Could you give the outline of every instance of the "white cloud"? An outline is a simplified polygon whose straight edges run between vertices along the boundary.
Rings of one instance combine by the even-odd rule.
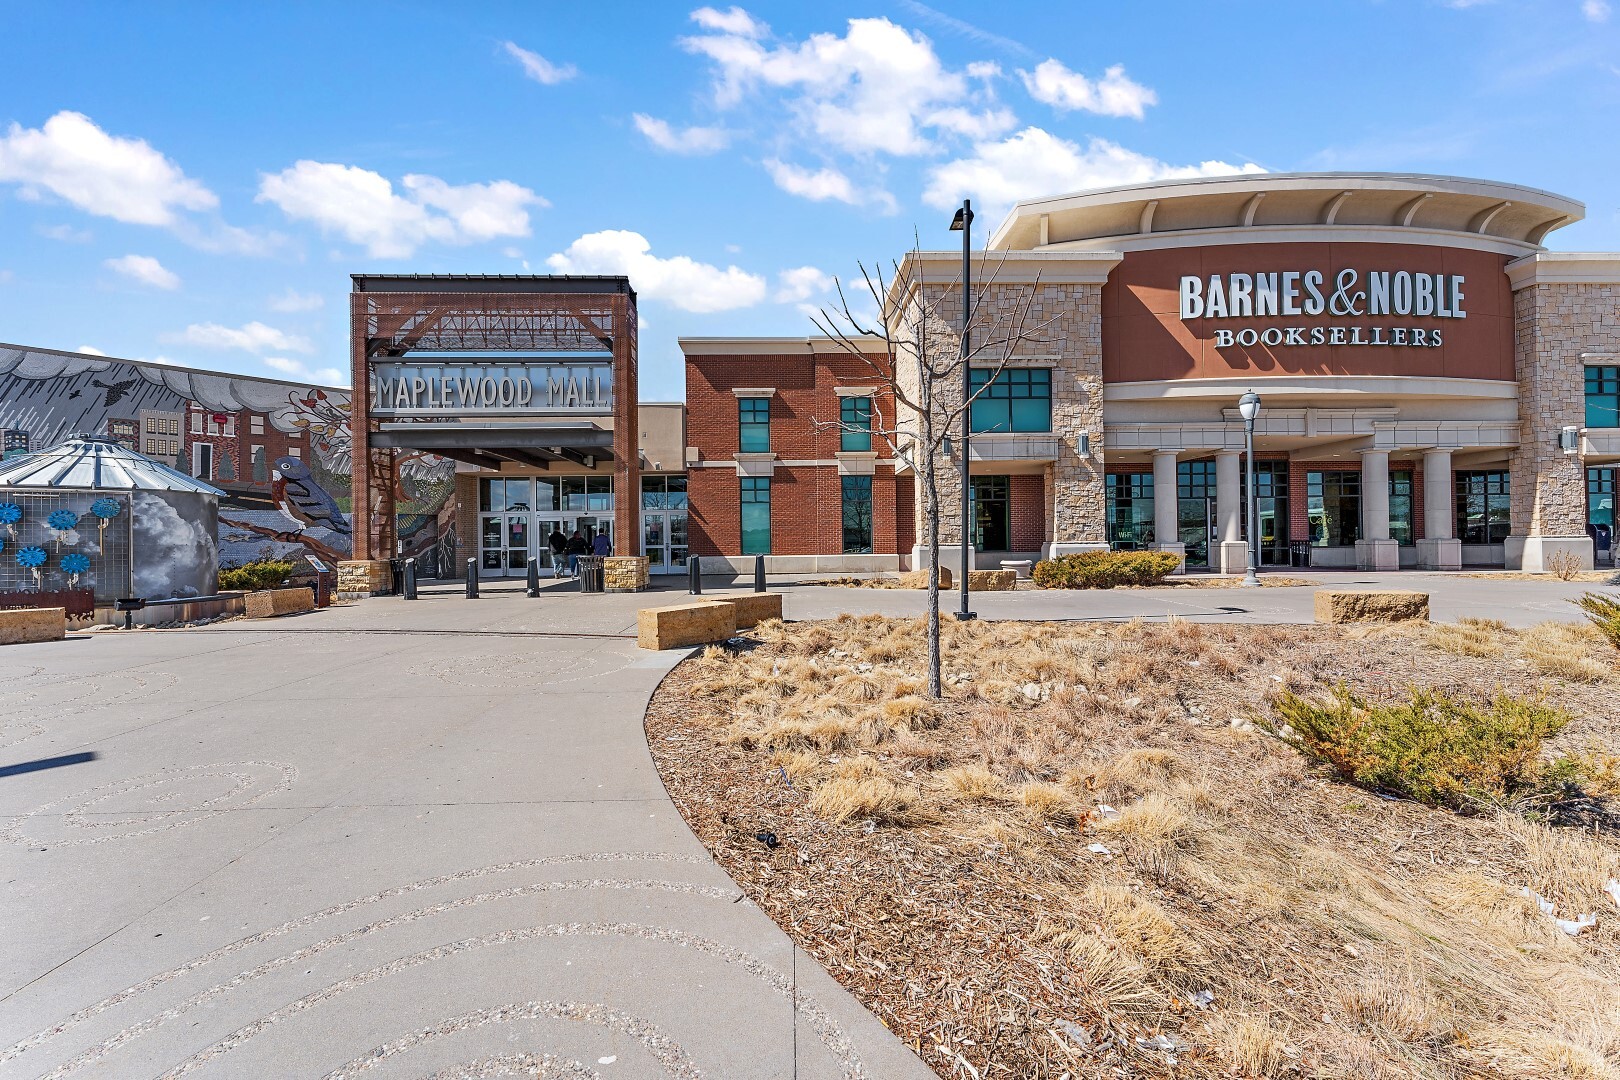
[[[396,194],[390,180],[375,172],[354,166],[302,160],[281,172],[263,176],[257,201],[275,203],[290,219],[314,222],[326,233],[336,233],[364,247],[369,255],[380,258],[407,258],[427,241],[461,245],[507,237],[530,235],[529,206],[549,206],[548,202],[529,189],[509,181],[452,185],[434,176],[411,174],[402,179],[403,194]]]
[[[214,323],[191,324],[182,332],[162,335],[162,340],[172,343],[180,343],[215,349],[237,349],[259,354],[275,351],[313,353],[316,349],[307,338],[289,334],[254,320],[239,328],[233,328]]]
[[[124,256],[105,260],[103,265],[119,274],[146,285],[165,290],[177,290],[181,283],[179,276],[166,268],[155,257],[129,254]]]
[[[570,64],[554,64],[538,54],[523,48],[511,41],[504,41],[503,46],[504,50],[521,64],[527,77],[544,85],[555,85],[573,78],[578,74],[577,68]]]
[[[832,288],[835,279],[815,266],[806,266],[780,271],[778,275],[778,288],[773,298],[778,302],[790,302],[803,301],[816,294],[823,293]]]
[[[279,312],[301,312],[317,310],[323,307],[325,302],[324,297],[317,293],[300,293],[289,286],[284,292],[270,298],[266,303],[271,310]]]
[[[691,12],[690,19],[706,29],[724,33],[753,38],[761,37],[768,32],[768,26],[752,17],[747,11],[737,6],[732,6],[724,13],[712,7],[703,7]]]
[[[293,377],[295,380],[328,386],[348,386],[349,379],[343,372],[334,367],[311,368],[298,360],[272,356],[266,356],[261,359],[264,364],[274,370]]]
[[[987,91],[974,92],[965,76],[944,67],[928,39],[882,18],[850,19],[845,36],[819,32],[800,43],[768,47],[752,35],[723,31],[681,39],[684,49],[708,57],[715,66],[714,100],[723,107],[735,106],[764,86],[791,92],[785,103],[799,126],[819,144],[855,153],[924,154],[936,149],[932,129],[948,132],[1004,130],[1013,122],[1009,113],[990,107]],[[979,105],[984,115],[968,123],[961,112]]]
[[[1125,73],[1123,65],[1114,65],[1106,69],[1102,78],[1095,81],[1078,72],[1072,71],[1056,59],[1048,59],[1036,66],[1034,72],[1018,71],[1031,97],[1060,111],[1084,111],[1107,116],[1143,118],[1146,107],[1157,104],[1156,92],[1131,80]]]
[[[74,352],[95,356],[107,356],[108,354],[101,350],[93,346],[85,345],[81,345]]]
[[[651,254],[649,241],[639,233],[623,230],[608,230],[582,235],[563,252],[549,256],[546,263],[555,273],[627,275],[640,296],[669,303],[683,310],[700,313],[717,312],[750,306],[763,300],[768,289],[764,278],[731,265],[723,269],[682,256],[660,258]]]
[[[897,209],[892,195],[881,188],[863,189],[857,187],[846,174],[829,165],[814,171],[772,158],[763,163],[777,186],[785,192],[816,202],[833,200],[853,205],[876,204],[884,213],[893,213]]]
[[[179,210],[207,210],[218,206],[218,197],[142,139],[110,136],[83,114],[62,110],[46,121],[41,129],[26,129],[13,122],[0,142],[0,180],[21,184],[20,196],[37,199],[44,190],[88,212],[132,224],[167,226],[176,223]]]
[[[65,224],[50,226],[39,226],[35,228],[38,234],[47,238],[67,243],[86,243],[93,239],[93,233],[87,229],[75,229]]]
[[[943,209],[957,205],[964,196],[973,198],[988,214],[1004,210],[1020,199],[1165,179],[1265,172],[1253,163],[1238,165],[1213,160],[1185,166],[1172,165],[1099,138],[1091,138],[1085,147],[1053,135],[1037,127],[1029,127],[1004,140],[978,144],[972,156],[941,164],[930,171],[923,197],[925,204]]]
[[[1587,20],[1594,23],[1606,22],[1611,14],[1611,5],[1605,0],[1584,0],[1581,6],[1582,13]]]
[[[675,130],[667,121],[644,114],[634,113],[633,120],[638,131],[657,147],[666,151],[687,155],[710,154],[726,148],[730,141],[730,133],[719,127],[690,126],[682,130]]]

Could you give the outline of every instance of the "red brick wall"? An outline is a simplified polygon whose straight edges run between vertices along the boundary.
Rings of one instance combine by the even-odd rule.
[[[1044,543],[1046,517],[1044,481],[1042,475],[1014,475],[1009,478],[1009,525],[1011,550],[1022,552],[1038,551]]]
[[[738,450],[738,404],[733,389],[770,387],[771,451],[778,459],[771,477],[772,554],[836,554],[843,551],[841,477],[835,465],[789,466],[782,463],[797,460],[831,461],[840,450],[838,387],[874,386],[874,427],[893,427],[893,396],[883,391],[883,380],[864,362],[840,353],[695,356],[687,356],[687,442],[698,451],[701,463],[730,462]],[[737,555],[740,551],[740,481],[732,467],[696,468],[689,469],[690,543],[694,555]],[[910,488],[910,479],[896,482],[890,467],[880,465],[872,481],[874,552],[888,554],[909,549],[910,509],[902,509],[900,487]],[[881,461],[891,457],[890,448],[876,435],[871,446]]]
[[[894,481],[896,508],[896,546],[898,553],[908,554],[917,543],[915,522],[916,486],[909,474],[903,477],[897,476]]]

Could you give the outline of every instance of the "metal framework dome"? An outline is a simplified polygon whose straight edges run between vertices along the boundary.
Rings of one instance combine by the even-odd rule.
[[[223,496],[221,490],[151,459],[108,438],[76,434],[51,447],[0,463],[0,488],[178,491]]]

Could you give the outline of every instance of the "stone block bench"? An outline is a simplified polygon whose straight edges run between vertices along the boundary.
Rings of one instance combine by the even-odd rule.
[[[654,650],[682,648],[722,641],[734,636],[737,628],[737,606],[727,601],[701,601],[692,603],[639,610],[637,614],[637,643],[640,648]]]
[[[750,592],[718,597],[708,602],[729,604],[735,609],[735,625],[737,629],[750,628],[769,619],[781,619],[783,610],[783,595],[779,593],[754,593]]]
[[[1320,589],[1314,593],[1315,620],[1319,623],[1334,624],[1363,622],[1429,621],[1429,594],[1412,591],[1336,590]]]
[[[248,619],[259,619],[306,612],[314,610],[314,596],[309,588],[287,588],[249,592],[244,597],[244,612]]]
[[[968,587],[970,592],[983,591],[1009,591],[1014,589],[1017,577],[1016,571],[1012,569],[1001,569],[999,570],[971,570],[968,576]]]
[[[42,642],[64,639],[66,630],[66,608],[40,608],[0,610],[0,645]]]

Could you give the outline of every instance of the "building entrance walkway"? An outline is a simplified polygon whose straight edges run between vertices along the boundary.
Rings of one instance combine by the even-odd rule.
[[[0,1076],[164,1076],[929,1077],[933,1074],[747,900],[692,836],[663,791],[641,728],[646,699],[678,655],[640,652],[625,636],[644,597],[553,595],[528,600],[519,586],[473,602],[435,589],[415,603],[384,598],[272,623],[233,623],[203,630],[76,635],[66,642],[7,647],[0,659],[0,766],[29,766],[0,773],[0,875],[7,947],[0,951]]]

